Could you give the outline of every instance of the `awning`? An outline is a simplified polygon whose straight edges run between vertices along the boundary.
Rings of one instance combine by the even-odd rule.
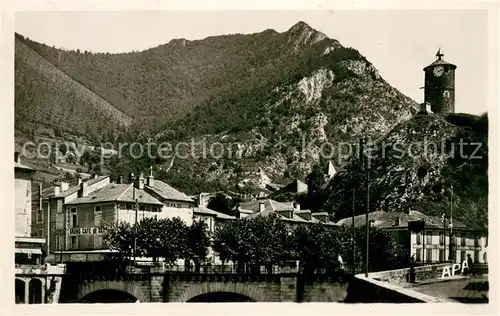
[[[38,248],[15,248],[15,252],[17,253],[28,254],[42,254],[42,250]]]

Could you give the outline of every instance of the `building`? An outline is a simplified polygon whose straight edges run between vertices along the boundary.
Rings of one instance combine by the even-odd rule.
[[[44,216],[43,229],[48,234],[50,254],[47,258],[53,261],[97,261],[105,259],[110,252],[102,241],[102,234],[99,228],[101,222],[114,222],[123,221],[133,224],[147,217],[168,218],[179,217],[188,225],[192,224],[194,203],[190,198],[163,182],[154,179],[151,173],[146,179],[142,175],[136,179],[129,179],[131,183],[124,183],[121,176],[116,183],[111,182],[109,176],[96,177],[70,188],[57,185],[43,192],[43,212]]]
[[[486,231],[481,231],[469,229],[466,225],[454,219],[450,229],[449,221],[444,218],[424,215],[423,213],[417,211],[401,212],[394,212],[376,211],[368,214],[369,220],[372,226],[391,232],[397,242],[407,248],[409,256],[414,255],[417,262],[423,262],[427,263],[453,261],[454,262],[461,262],[466,259],[468,254],[473,258],[474,262],[481,263],[487,263],[487,256],[488,236]],[[366,225],[366,214],[354,216],[354,227],[360,227]],[[352,216],[341,220],[336,223],[339,225],[352,226]],[[450,241],[453,243],[450,248]]]
[[[299,204],[283,203],[270,199],[263,200],[259,200],[240,203],[233,208],[237,213],[237,218],[254,218],[260,216],[266,216],[270,214],[275,213],[279,215],[281,219],[287,223],[289,227],[293,228],[302,224],[322,224],[330,226],[338,226],[329,220],[329,215],[325,212],[317,213],[313,213],[309,210],[301,210]]]
[[[446,114],[455,112],[455,70],[457,66],[447,62],[442,59],[443,55],[439,50],[436,54],[436,61],[427,66],[423,69],[425,73],[424,100],[424,104],[428,102],[431,106],[432,113]]]
[[[200,220],[204,221],[207,225],[209,232],[213,234],[217,228],[221,225],[223,225],[229,221],[238,219],[234,216],[232,216],[209,209],[202,205],[199,205],[193,209],[193,220]],[[213,249],[210,249],[207,258],[208,261],[215,265],[221,264],[221,262],[218,258]]]
[[[42,250],[45,243],[45,238],[33,238],[31,226],[32,218],[32,177],[35,170],[22,164],[20,159],[20,155],[17,151],[14,156],[15,160],[14,164],[15,186],[15,260],[16,264],[42,264]]]
[[[15,186],[15,271],[16,276],[15,281],[15,300],[16,304],[40,304],[57,302],[57,294],[61,284],[61,278],[65,271],[65,266],[52,266],[47,264],[43,264],[44,258],[43,248],[45,244],[45,238],[32,237],[32,176],[37,171],[22,164],[20,158],[20,154],[16,151],[14,164]]]
[[[47,241],[45,249],[49,254],[69,248],[65,245],[71,240],[67,236],[67,232],[69,217],[67,213],[66,205],[76,199],[96,190],[100,189],[110,184],[110,180],[109,176],[96,176],[86,181],[79,179],[76,184],[70,187],[70,184],[66,182],[58,182],[48,188],[42,190],[41,197],[41,206],[36,213],[32,220],[33,226],[38,236],[45,238]]]

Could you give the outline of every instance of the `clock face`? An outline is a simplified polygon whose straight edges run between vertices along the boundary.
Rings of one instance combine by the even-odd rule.
[[[438,66],[434,68],[433,73],[436,77],[438,77],[442,76],[444,72],[444,68],[442,66]]]

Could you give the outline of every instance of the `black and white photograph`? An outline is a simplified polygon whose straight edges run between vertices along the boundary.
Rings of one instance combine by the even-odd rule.
[[[14,304],[74,304],[133,303],[260,303],[264,302],[365,304],[376,303],[451,303],[476,306],[489,304],[489,263],[496,254],[489,244],[489,233],[499,227],[489,219],[489,178],[488,138],[492,91],[490,86],[499,66],[491,57],[491,13],[487,9],[293,10],[278,10],[74,10],[16,11],[12,28],[13,104],[9,159],[2,163],[15,173],[9,184],[15,224],[14,249],[10,238],[4,240],[15,262],[15,273],[3,282],[12,282]]]

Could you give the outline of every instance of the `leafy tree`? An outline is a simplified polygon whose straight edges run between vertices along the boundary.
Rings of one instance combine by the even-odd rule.
[[[109,249],[118,251],[121,258],[126,259],[132,257],[133,253],[134,235],[133,227],[128,223],[123,221],[117,222],[101,222],[100,228],[103,232],[102,237],[103,244],[110,248]]]
[[[153,258],[153,262],[156,262],[159,257],[163,258],[165,263],[169,265],[174,265],[178,259],[181,259],[186,252],[186,224],[178,217],[172,218],[158,219],[154,217],[142,219],[137,225],[137,250],[139,255]]]
[[[195,265],[195,271],[199,273],[199,268],[201,263],[206,259],[211,242],[210,236],[207,224],[202,220],[198,220],[193,222],[191,226],[187,226],[185,235],[186,239],[186,252],[183,257],[188,261],[193,260]]]
[[[231,260],[237,264],[237,270],[240,272],[253,268],[258,269],[262,265],[269,267],[275,264],[279,264],[286,254],[286,240],[288,233],[286,226],[280,218],[275,214],[236,221],[232,221],[217,229],[214,235],[213,246],[215,251],[219,253],[220,258],[224,261]]]

